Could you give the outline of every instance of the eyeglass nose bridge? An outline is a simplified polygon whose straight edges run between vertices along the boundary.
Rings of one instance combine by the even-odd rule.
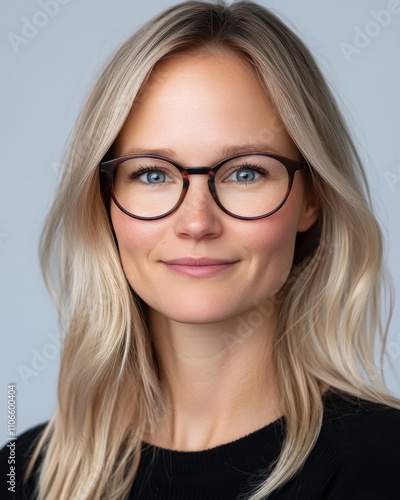
[[[213,199],[220,208],[225,211],[219,200],[216,192],[215,187],[214,181],[216,173],[215,167],[198,167],[182,168],[181,166],[179,169],[183,179],[183,188],[181,196],[174,208],[173,211],[177,210],[182,203],[185,198],[189,188],[190,183],[189,178],[190,175],[208,175],[208,187]]]
[[[191,175],[209,175],[210,177],[214,177],[215,175],[215,171],[213,167],[192,167],[188,169],[182,169],[182,174]]]

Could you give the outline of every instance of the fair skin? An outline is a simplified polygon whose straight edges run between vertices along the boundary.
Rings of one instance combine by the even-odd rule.
[[[146,441],[166,448],[192,451],[205,449],[229,442],[262,427],[281,416],[273,356],[274,325],[276,316],[275,295],[284,283],[292,264],[296,234],[309,228],[318,219],[318,205],[306,191],[301,173],[296,172],[291,194],[283,207],[269,218],[248,221],[236,219],[223,212],[213,201],[204,175],[190,175],[190,186],[186,197],[179,209],[165,218],[151,221],[142,221],[129,217],[111,203],[111,217],[125,274],[131,286],[148,306],[150,328],[159,362],[161,380],[167,407],[165,419],[153,434],[146,436]],[[283,127],[264,91],[249,65],[236,55],[225,51],[176,57],[162,62],[132,110],[116,142],[116,156],[140,152],[157,152],[189,167],[212,165],[230,154],[234,147],[276,152],[290,158],[299,159],[299,152]],[[169,261],[186,257],[223,259],[230,264],[211,275],[186,275],[169,265]]]

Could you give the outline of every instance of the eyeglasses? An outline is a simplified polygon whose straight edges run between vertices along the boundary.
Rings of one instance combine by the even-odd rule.
[[[179,208],[187,193],[190,175],[208,175],[208,184],[211,195],[219,207],[226,213],[235,218],[246,220],[260,219],[270,216],[282,207],[290,194],[295,171],[307,169],[307,162],[293,160],[270,152],[250,152],[229,157],[210,167],[196,167],[186,168],[176,162],[158,155],[130,155],[103,162],[99,165],[100,173],[106,174],[110,194],[116,205],[126,214],[137,219],[152,220],[164,218]]]

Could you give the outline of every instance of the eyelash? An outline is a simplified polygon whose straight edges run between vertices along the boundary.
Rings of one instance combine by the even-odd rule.
[[[248,168],[252,170],[254,170],[261,174],[266,174],[269,172],[264,168],[254,164],[244,164],[237,167],[234,167],[235,171]]]
[[[138,180],[138,178],[142,175],[146,173],[155,172],[161,172],[166,174],[167,175],[166,171],[160,167],[154,166],[152,167],[148,166],[144,167],[140,166],[138,170],[136,172],[132,172],[126,177],[130,180]]]
[[[265,177],[267,176],[269,172],[265,169],[257,165],[251,164],[245,164],[237,167],[235,167],[229,172],[228,177],[236,172],[237,172],[243,169],[250,169],[257,172],[258,173],[262,176]],[[255,181],[249,181],[250,182],[248,183],[253,182]]]

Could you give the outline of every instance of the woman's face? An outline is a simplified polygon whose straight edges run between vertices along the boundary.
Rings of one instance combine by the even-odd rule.
[[[273,215],[260,220],[239,220],[223,212],[215,203],[209,191],[206,175],[190,175],[190,186],[185,199],[177,211],[162,219],[149,221],[134,219],[125,214],[112,202],[111,215],[124,271],[131,286],[150,307],[170,319],[184,323],[211,323],[234,318],[272,299],[284,283],[292,265],[296,233],[307,230],[315,221],[318,215],[318,208],[306,194],[301,172],[296,172],[292,191],[285,205]],[[175,160],[184,166],[210,166],[225,158],[233,148],[276,152],[293,159],[299,159],[298,150],[284,129],[264,91],[249,65],[231,51],[222,51],[217,53],[181,56],[160,63],[133,108],[116,142],[116,156],[122,156],[131,153],[157,153]],[[219,259],[223,265],[200,267],[175,265],[170,262],[186,258],[199,259]]]

